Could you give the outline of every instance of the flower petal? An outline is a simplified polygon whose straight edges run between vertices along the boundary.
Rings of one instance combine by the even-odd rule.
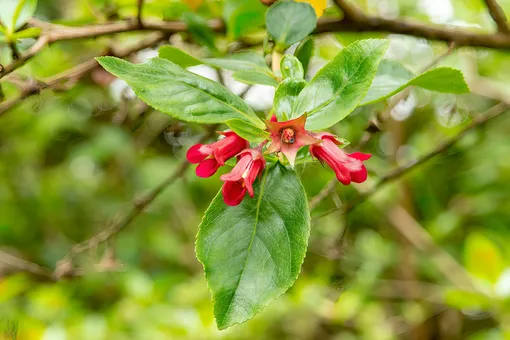
[[[348,156],[355,158],[361,161],[365,161],[371,158],[372,155],[371,154],[367,154],[359,152],[355,152],[351,154],[348,154]]]
[[[260,160],[256,160],[253,162],[251,167],[248,172],[246,177],[244,178],[244,182],[249,194],[252,199],[254,196],[253,183],[256,179],[258,175],[263,169],[265,166],[265,161],[266,160],[262,159]]]
[[[206,178],[211,176],[214,175],[220,166],[216,159],[212,158],[200,162],[196,169],[196,173],[198,177]]]
[[[194,145],[188,150],[186,156],[189,163],[195,164],[200,162],[204,160],[209,156],[212,154],[212,149],[207,145],[199,144],[195,144],[197,145]]]
[[[246,154],[242,155],[235,167],[228,173],[221,176],[220,179],[223,181],[238,181],[240,180],[252,161],[252,157],[251,154]]]
[[[362,164],[362,169],[359,171],[350,173],[351,177],[351,180],[356,183],[362,183],[366,180],[368,176],[367,169]]]
[[[296,144],[290,144],[282,143],[281,148],[281,152],[285,155],[289,162],[292,168],[294,168],[296,157],[299,150],[300,146]]]
[[[222,189],[223,198],[225,203],[230,206],[235,206],[241,203],[243,199],[246,192],[246,187],[243,186],[241,182],[237,181],[226,181],[223,186]]]

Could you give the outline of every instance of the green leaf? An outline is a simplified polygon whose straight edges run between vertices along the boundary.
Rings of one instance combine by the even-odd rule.
[[[307,74],[308,66],[313,55],[315,49],[315,45],[314,41],[312,37],[308,37],[300,43],[296,50],[294,54],[302,64],[305,76]]]
[[[262,179],[255,185],[255,198],[245,197],[240,205],[231,208],[224,203],[220,191],[207,210],[200,226],[196,244],[197,257],[204,267],[207,281],[214,300],[214,312],[219,329],[224,329],[237,323],[241,323],[251,318],[291,286],[298,276],[306,252],[310,228],[310,216],[305,192],[295,172],[278,163],[265,172]]]
[[[277,89],[275,93],[274,101],[274,105],[273,109],[278,121],[285,121],[289,119],[293,114],[296,101],[300,93],[306,85],[306,81],[299,79],[291,78],[287,78],[279,84]]]
[[[202,60],[209,65],[234,71],[243,71],[252,69],[253,68],[265,72],[265,71],[270,72],[269,68],[266,63],[264,57],[260,54],[253,51],[243,51],[245,52],[240,52],[221,58],[207,58]]]
[[[37,27],[31,27],[24,30],[14,33],[14,38],[17,39],[34,38],[39,36],[41,32],[41,29]]]
[[[266,8],[260,1],[248,0],[227,0],[224,7],[223,16],[227,26],[227,30],[230,38],[235,40],[244,34],[249,33],[258,28],[264,26],[264,15]]]
[[[497,282],[505,267],[504,259],[499,248],[489,239],[482,234],[477,232],[475,232],[468,235],[465,242],[464,257],[465,265],[470,274],[482,280],[487,281],[493,284]]]
[[[303,113],[308,113],[307,128],[313,130],[328,128],[343,119],[357,107],[366,94],[376,74],[380,62],[388,46],[388,41],[383,39],[368,39],[354,42],[345,48],[329,63],[320,70],[302,91],[299,96],[293,118],[300,117]]]
[[[461,71],[447,67],[439,67],[425,72],[417,76],[410,71],[401,64],[397,62],[389,60],[383,60],[380,64],[378,71],[366,96],[362,101],[362,105],[370,104],[387,98],[401,91],[409,86],[418,86],[432,91],[461,94],[469,92],[469,88],[465,81]]]
[[[262,55],[252,51],[240,52],[221,58],[207,58],[202,60],[198,59],[175,47],[167,45],[159,48],[159,57],[172,61],[182,67],[186,67],[204,64],[217,68],[222,68],[234,71],[233,78],[239,81],[249,84],[258,84],[274,86],[278,85],[271,71],[267,65]]]
[[[280,69],[284,78],[291,78],[304,79],[304,70],[302,65],[300,61],[294,56],[289,54],[285,54],[282,58],[280,64]]]
[[[215,123],[222,123],[235,118],[244,120],[264,129],[265,125],[245,102],[218,83],[187,71],[167,60],[159,58],[153,58],[142,64],[133,64],[121,59],[113,57],[98,57],[98,62],[109,72],[127,82],[141,99],[156,109],[181,120],[206,124]]]
[[[303,39],[311,33],[315,29],[317,21],[316,13],[311,5],[307,3],[302,3],[291,1],[279,1],[267,9],[266,16],[266,26],[269,33],[277,45],[277,49],[282,50],[291,45]]]
[[[33,15],[36,9],[37,5],[37,0],[2,0],[0,7],[0,22],[6,30],[6,35],[10,35],[25,24]]]
[[[277,87],[279,83],[271,76],[266,73],[255,70],[251,70],[249,71],[238,71],[233,73],[232,76],[235,79],[241,82],[252,85],[256,84],[260,84],[265,85]]]
[[[245,139],[252,142],[261,142],[269,137],[269,133],[251,124],[250,124],[243,120],[237,119],[231,119],[226,122],[229,128],[236,132],[240,136]]]
[[[175,47],[171,45],[164,45],[159,48],[158,52],[160,58],[166,59],[184,68],[199,65],[204,63],[201,60],[196,58],[180,49]]]

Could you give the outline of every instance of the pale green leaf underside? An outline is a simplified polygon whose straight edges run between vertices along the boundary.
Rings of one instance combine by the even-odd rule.
[[[267,65],[262,55],[252,51],[241,52],[221,58],[212,58],[198,59],[179,49],[173,46],[167,45],[159,48],[159,56],[177,64],[182,67],[187,67],[204,64],[217,68],[221,68],[234,71],[233,78],[239,81],[249,84],[259,84],[273,86],[277,86],[277,83],[271,71]]]
[[[410,71],[401,64],[397,62],[389,60],[383,60],[380,65],[377,73],[370,87],[366,96],[360,105],[366,105],[383,100],[401,91],[409,86],[415,86],[438,92],[461,94],[469,92],[469,88],[465,81],[461,71],[447,67],[439,67],[425,72],[417,76]]]
[[[318,130],[330,127],[344,118],[356,108],[365,96],[375,76],[380,63],[388,45],[388,41],[383,39],[368,39],[354,42],[345,48],[329,63],[321,69],[301,92],[298,98],[293,118],[298,117],[305,113],[309,114],[306,127],[311,130]]]
[[[295,281],[299,273],[306,251],[310,228],[310,218],[306,196],[302,185],[294,172],[277,163],[267,171],[255,187],[255,198],[246,197],[241,204],[235,207],[230,207],[224,204],[221,193],[217,195],[207,210],[200,226],[196,244],[197,257],[204,266],[207,281],[214,299],[214,312],[219,329],[224,329],[237,323],[241,323],[251,318],[274,299],[286,291]]]
[[[179,66],[167,60],[159,58],[153,58],[142,64],[133,64],[121,59],[113,57],[99,57],[98,62],[109,72],[127,82],[141,99],[151,106],[180,120],[207,124],[216,123],[222,123],[230,119],[239,119],[247,121],[261,128],[265,128],[264,124],[247,104],[240,98],[232,93],[220,84],[185,70]]]

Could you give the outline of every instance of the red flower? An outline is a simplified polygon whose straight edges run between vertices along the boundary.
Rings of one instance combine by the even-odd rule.
[[[222,192],[225,203],[230,206],[235,206],[241,203],[247,190],[251,198],[254,196],[253,183],[259,174],[261,174],[265,166],[265,160],[260,150],[256,149],[247,149],[238,154],[238,162],[231,172],[220,177],[225,182],[222,188]]]
[[[226,137],[214,143],[210,144],[197,144],[192,146],[188,151],[186,156],[189,162],[193,164],[199,163],[196,169],[197,176],[204,178],[212,176],[217,171],[219,167],[224,165],[227,160],[233,157],[243,150],[249,147],[249,143],[232,131],[218,132]]]
[[[310,152],[312,156],[323,162],[325,161],[335,172],[337,178],[342,184],[347,185],[351,182],[362,183],[367,179],[367,171],[362,162],[371,158],[371,155],[358,152],[350,154],[346,153],[336,145],[341,144],[331,133],[320,133],[315,135],[318,138],[322,139],[322,143],[310,146]]]
[[[265,153],[271,153],[281,151],[287,158],[291,166],[294,167],[296,156],[299,149],[302,146],[314,144],[320,142],[320,140],[313,137],[305,130],[306,115],[303,115],[295,119],[283,122],[277,122],[275,116],[271,117],[270,121],[266,122],[271,134],[272,141],[270,146]]]

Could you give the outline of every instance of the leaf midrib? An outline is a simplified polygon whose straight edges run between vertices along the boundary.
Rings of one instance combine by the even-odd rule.
[[[236,284],[235,290],[228,304],[228,308],[225,312],[224,317],[225,319],[227,317],[232,305],[232,301],[233,301],[236,295],[241,281],[246,268],[250,253],[252,245],[256,235],[258,221],[261,204],[265,189],[267,176],[270,170],[266,170],[261,181],[261,185],[260,194],[257,201],[256,210],[255,221],[253,230],[249,245],[247,251],[246,259],[243,265],[242,271]]]

